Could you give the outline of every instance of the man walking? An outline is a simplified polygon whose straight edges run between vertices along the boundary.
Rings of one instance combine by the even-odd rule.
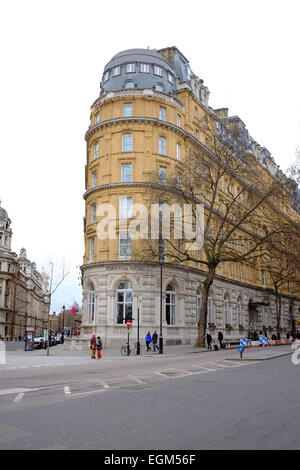
[[[157,348],[158,351],[159,349],[158,345],[157,347],[158,336],[156,330],[155,331],[152,336],[153,350],[155,353]]]

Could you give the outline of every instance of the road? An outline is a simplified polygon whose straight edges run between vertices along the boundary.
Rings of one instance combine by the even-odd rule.
[[[118,450],[143,449],[147,450],[178,449],[300,449],[299,417],[300,413],[299,382],[299,367],[292,364],[290,355],[264,361],[237,361],[237,351],[232,350],[197,354],[152,355],[137,357],[105,357],[101,360],[92,361],[87,358],[50,358],[41,358],[45,364],[26,365],[21,368],[0,370],[0,449],[93,449]]]

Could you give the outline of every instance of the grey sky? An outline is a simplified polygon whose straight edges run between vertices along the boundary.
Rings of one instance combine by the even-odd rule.
[[[70,306],[75,298],[81,304],[81,291],[78,281],[78,266],[82,262],[83,240],[85,140],[84,135],[89,123],[90,106],[99,94],[99,84],[104,66],[119,51],[130,48],[143,47],[159,48],[176,45],[189,60],[192,70],[203,79],[210,90],[210,106],[215,107],[228,107],[231,115],[238,114],[245,123],[252,137],[271,152],[277,163],[284,169],[294,160],[296,147],[300,145],[300,104],[299,29],[300,5],[298,0],[275,1],[261,0],[219,0],[183,2],[154,0],[149,3],[134,0],[129,3],[121,1],[105,2],[99,0],[63,1],[12,0],[1,4],[0,16],[1,60],[0,114],[1,124],[0,155],[0,197],[13,222],[13,250],[17,252],[24,246],[30,259],[36,261],[38,267],[49,270],[48,260],[53,259],[58,277],[63,258],[70,274],[54,296],[52,310],[58,311],[63,303]]]

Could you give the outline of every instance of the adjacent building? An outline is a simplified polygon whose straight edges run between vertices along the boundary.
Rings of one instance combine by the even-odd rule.
[[[183,164],[186,155],[208,144],[200,124],[208,114],[228,124],[236,123],[247,131],[245,125],[238,116],[228,116],[228,109],[214,110],[209,105],[209,91],[202,80],[192,72],[188,59],[175,47],[159,50],[133,49],[120,52],[105,66],[100,86],[100,95],[91,106],[90,125],[86,133],[87,151],[85,173],[85,213],[84,224],[85,250],[82,268],[83,300],[81,334],[78,340],[83,347],[87,347],[92,332],[102,337],[105,347],[118,347],[127,337],[126,320],[133,319],[132,337],[136,339],[138,314],[140,321],[140,335],[142,339],[148,330],[159,330],[160,318],[160,267],[158,263],[142,261],[134,257],[134,241],[119,229],[114,239],[101,239],[98,235],[98,223],[105,214],[104,208],[106,203],[115,207],[115,221],[132,219],[132,205],[138,203],[149,205],[149,174],[158,173],[161,180],[171,171]],[[241,268],[219,269],[211,290],[208,306],[208,321],[211,332],[223,330],[226,337],[233,339],[245,335],[251,330],[267,330],[270,335],[275,325],[275,301],[267,274],[262,280],[263,267],[258,264]],[[166,261],[163,268],[163,334],[166,344],[193,344],[197,334],[197,322],[201,301],[201,287],[205,272],[190,265],[180,265]],[[292,291],[286,290],[282,303],[282,331],[288,332],[299,315],[300,300]],[[259,164],[274,178],[279,170],[268,150],[251,140],[250,150]],[[288,207],[289,213],[295,209]]]
[[[34,327],[37,335],[42,334],[47,327],[49,304],[48,277],[46,273],[38,273],[35,263],[28,260],[25,248],[21,249],[19,256],[11,249],[12,236],[11,221],[5,209],[0,206],[0,335],[1,339],[14,340],[23,339],[26,327]]]

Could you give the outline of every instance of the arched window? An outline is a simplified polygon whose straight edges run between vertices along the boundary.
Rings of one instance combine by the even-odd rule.
[[[175,325],[176,302],[176,293],[175,289],[173,285],[169,284],[166,289],[166,319],[167,325]]]
[[[155,86],[155,90],[161,92],[165,91],[164,90],[162,85],[160,84],[156,84]]]
[[[127,320],[132,320],[133,306],[133,292],[131,283],[127,281],[123,281],[118,285],[117,292],[117,315],[116,324],[126,324]]]
[[[213,323],[212,308],[212,299],[210,295],[208,296],[207,305],[207,323]]]
[[[242,319],[241,315],[242,311],[242,303],[240,298],[238,298],[237,303],[237,323],[238,325],[242,325]]]
[[[93,284],[90,284],[88,290],[88,324],[92,324],[94,320],[95,304],[95,299],[94,288]]]
[[[225,325],[228,324],[230,324],[229,305],[229,301],[227,295],[224,298],[224,321]]]
[[[131,89],[134,88],[134,83],[132,81],[128,81],[125,85],[126,90],[127,89]]]

